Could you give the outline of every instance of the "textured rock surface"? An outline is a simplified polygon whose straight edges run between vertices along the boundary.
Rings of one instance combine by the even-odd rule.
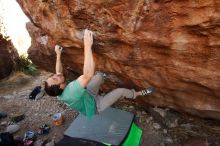
[[[14,47],[11,41],[6,38],[5,39],[1,33],[0,36],[0,79],[2,79],[8,76],[12,71],[14,67],[16,59],[18,59],[18,53],[16,49]]]
[[[34,25],[28,24],[29,31],[32,37],[32,46],[29,50],[29,54],[34,63],[49,71],[54,71],[55,55],[52,48],[56,43],[65,47],[63,61],[66,72],[75,74],[76,75],[82,73],[83,60],[82,31],[85,27],[95,31],[94,53],[97,69],[108,72],[111,76],[112,85],[131,87],[138,89],[151,85],[157,87],[157,93],[150,97],[138,99],[140,103],[146,105],[150,104],[152,105],[170,107],[179,110],[202,116],[220,119],[220,58],[220,0],[196,0],[192,1],[188,0],[181,1],[173,0],[112,0],[108,1],[100,0],[93,1],[63,0],[17,0],[25,13],[31,20]]]

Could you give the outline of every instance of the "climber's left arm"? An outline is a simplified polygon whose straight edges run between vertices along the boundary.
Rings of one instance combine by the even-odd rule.
[[[61,47],[58,45],[55,46],[56,58],[56,74],[61,73],[63,73],[63,69],[61,59],[61,55],[62,47]]]

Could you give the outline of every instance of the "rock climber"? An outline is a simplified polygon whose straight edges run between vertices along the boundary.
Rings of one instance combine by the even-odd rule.
[[[48,95],[53,96],[58,96],[58,99],[63,102],[68,106],[73,109],[78,111],[82,114],[88,117],[91,117],[96,114],[99,113],[109,107],[113,104],[118,100],[122,98],[127,98],[134,99],[138,96],[145,96],[150,94],[154,91],[154,87],[149,87],[143,90],[139,91],[135,91],[134,89],[118,88],[110,92],[103,96],[99,95],[99,89],[101,85],[104,81],[106,74],[98,71],[95,75],[95,65],[93,57],[92,49],[93,41],[93,32],[87,29],[84,32],[84,59],[83,74],[75,80],[71,82],[67,83],[63,74],[63,69],[61,61],[61,57],[62,47],[55,45],[56,59],[56,73],[45,81],[45,90]]]

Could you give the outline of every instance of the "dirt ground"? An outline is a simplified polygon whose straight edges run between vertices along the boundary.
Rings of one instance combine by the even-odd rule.
[[[45,96],[37,101],[28,99],[28,96],[33,89],[35,87],[41,84],[50,74],[49,72],[41,71],[40,75],[34,77],[26,75],[20,72],[14,73],[9,77],[0,81],[0,112],[7,112],[8,117],[0,119],[0,132],[4,132],[6,128],[11,122],[10,115],[16,113],[22,113],[26,116],[23,120],[17,123],[20,127],[20,130],[14,134],[14,137],[18,137],[23,138],[26,131],[29,130],[37,132],[40,126],[44,124],[50,125],[51,129],[49,133],[50,134],[37,136],[37,139],[40,139],[44,141],[54,139],[56,143],[62,138],[64,132],[79,113],[69,108],[54,97]],[[220,146],[220,121],[200,119],[200,118],[178,113],[170,109],[165,109],[149,107],[140,107],[135,101],[121,100],[112,106],[135,114],[135,123],[141,128],[143,133],[140,144],[142,146],[183,146],[181,145],[190,146],[201,146],[205,145],[216,146]],[[58,112],[62,112],[65,120],[64,124],[60,126],[54,126],[52,120],[51,116]]]

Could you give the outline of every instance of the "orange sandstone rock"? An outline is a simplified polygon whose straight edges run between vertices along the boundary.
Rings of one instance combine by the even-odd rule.
[[[205,117],[220,119],[220,23],[220,0],[193,0],[195,1],[187,0],[182,1],[176,0],[111,0],[107,1],[101,0],[89,0],[85,1],[73,0],[17,0],[25,13],[30,19],[32,23],[28,23],[28,29],[32,38],[32,45],[29,51],[29,56],[35,64],[49,71],[54,71],[55,61],[55,55],[53,51],[54,44],[59,44],[65,48],[62,59],[66,72],[69,76],[81,74],[83,65],[83,53],[82,30],[88,28],[95,32],[95,38],[93,50],[97,67],[97,70],[101,70],[106,72],[111,75],[111,84],[110,88],[122,86],[138,89],[142,89],[147,86],[154,86],[158,89],[155,94],[149,97],[139,98],[139,103],[147,106],[149,104],[157,106],[168,107],[178,110]]]

